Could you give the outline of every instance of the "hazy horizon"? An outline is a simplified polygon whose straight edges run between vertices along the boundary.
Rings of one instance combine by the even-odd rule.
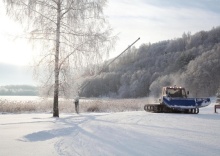
[[[138,48],[141,44],[150,43],[154,43],[165,40],[169,40],[181,37],[184,32],[186,33],[191,32],[191,34],[204,30],[206,31],[210,30],[214,27],[220,26],[220,1],[216,0],[196,0],[192,1],[172,0],[137,0],[133,1],[123,0],[119,1],[115,0],[110,0],[104,10],[104,12],[108,18],[110,24],[113,29],[113,33],[118,35],[119,40],[115,46],[115,49],[110,52],[110,57],[115,57],[120,53],[139,37],[142,38],[134,45]],[[31,84],[35,82],[32,79],[32,72],[27,69],[24,70],[22,65],[27,65],[32,63],[33,56],[37,56],[39,49],[32,49],[30,44],[23,38],[16,38],[17,35],[21,35],[23,32],[22,27],[19,23],[14,21],[6,15],[5,7],[2,1],[0,1],[0,16],[1,20],[0,31],[0,41],[2,46],[0,48],[0,70],[1,76],[0,81],[0,85],[9,84]]]
[[[27,66],[20,66],[11,64],[1,63],[0,64],[0,74],[1,72],[0,81],[0,86],[7,85],[36,85],[32,77],[32,73],[31,69]]]

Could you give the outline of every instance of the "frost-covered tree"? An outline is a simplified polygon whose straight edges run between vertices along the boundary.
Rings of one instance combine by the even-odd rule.
[[[99,83],[93,86],[91,85],[85,88],[84,92],[89,93],[85,96],[95,95],[93,93],[95,88],[102,88],[97,96],[103,96],[103,92],[106,96],[110,96],[122,98],[141,97],[152,95],[158,97],[161,93],[161,87],[168,85],[173,85],[182,86],[190,91],[190,96],[213,96],[217,91],[220,85],[220,26],[209,31],[202,31],[192,35],[189,33],[184,33],[181,38],[150,44],[143,44],[137,49],[132,47],[130,51],[121,57],[110,66],[108,72],[107,70],[101,73],[98,77],[90,79],[91,83],[96,82],[95,78],[99,78]],[[82,95],[85,95],[83,92]]]
[[[36,47],[41,46],[43,47],[40,59],[37,60],[38,71],[42,72],[44,83],[53,86],[47,88],[53,88],[54,103],[53,104],[53,117],[59,117],[59,109],[58,105],[59,91],[69,87],[69,83],[71,78],[71,70],[73,67],[86,65],[90,62],[94,62],[106,56],[112,42],[110,35],[110,29],[103,13],[103,8],[107,2],[106,0],[3,0],[6,5],[8,15],[18,21],[22,23],[26,31],[25,37],[31,39]]]

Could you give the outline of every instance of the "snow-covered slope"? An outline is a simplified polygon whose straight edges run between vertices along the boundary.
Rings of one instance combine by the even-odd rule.
[[[0,114],[0,155],[18,155],[22,156],[37,155],[35,156],[44,155],[50,156],[58,155],[69,156],[76,155],[81,155],[85,156],[90,155],[127,155],[146,155],[153,156],[170,155],[181,156],[185,155],[196,156],[220,156],[220,114],[214,114],[213,105],[200,109],[200,114],[156,114],[143,111],[114,113],[83,113],[79,115],[73,114],[61,114],[59,118],[52,118],[50,114]]]

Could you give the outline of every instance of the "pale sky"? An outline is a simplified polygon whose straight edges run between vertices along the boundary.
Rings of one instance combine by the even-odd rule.
[[[190,32],[193,34],[199,31],[204,30],[208,31],[214,27],[220,26],[220,0],[109,0],[108,6],[106,7],[105,12],[113,29],[115,34],[118,34],[119,39],[116,46],[115,50],[111,52],[111,57],[117,55],[124,50],[127,46],[133,42],[139,37],[141,38],[135,46],[137,47],[141,44],[150,42],[153,43],[165,40],[177,38],[181,37],[184,32]],[[14,22],[6,16],[3,7],[2,0],[0,3],[0,17],[1,21],[0,28],[0,63],[4,63],[20,65],[25,65],[31,63],[33,51],[27,41],[20,39],[15,40],[12,36],[23,33],[20,25]]]

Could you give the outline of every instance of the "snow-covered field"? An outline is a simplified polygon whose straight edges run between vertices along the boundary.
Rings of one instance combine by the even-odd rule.
[[[4,156],[11,155],[27,156],[32,155],[52,156],[59,155],[63,156],[92,155],[118,155],[135,156],[140,155],[159,156],[163,155],[186,156],[220,156],[220,114],[214,114],[214,102],[210,106],[200,109],[200,114],[160,114],[150,113],[143,111],[118,112],[112,113],[82,113],[78,115],[73,113],[61,113],[59,118],[53,118],[52,114],[42,113],[10,114],[0,114],[0,155]]]

